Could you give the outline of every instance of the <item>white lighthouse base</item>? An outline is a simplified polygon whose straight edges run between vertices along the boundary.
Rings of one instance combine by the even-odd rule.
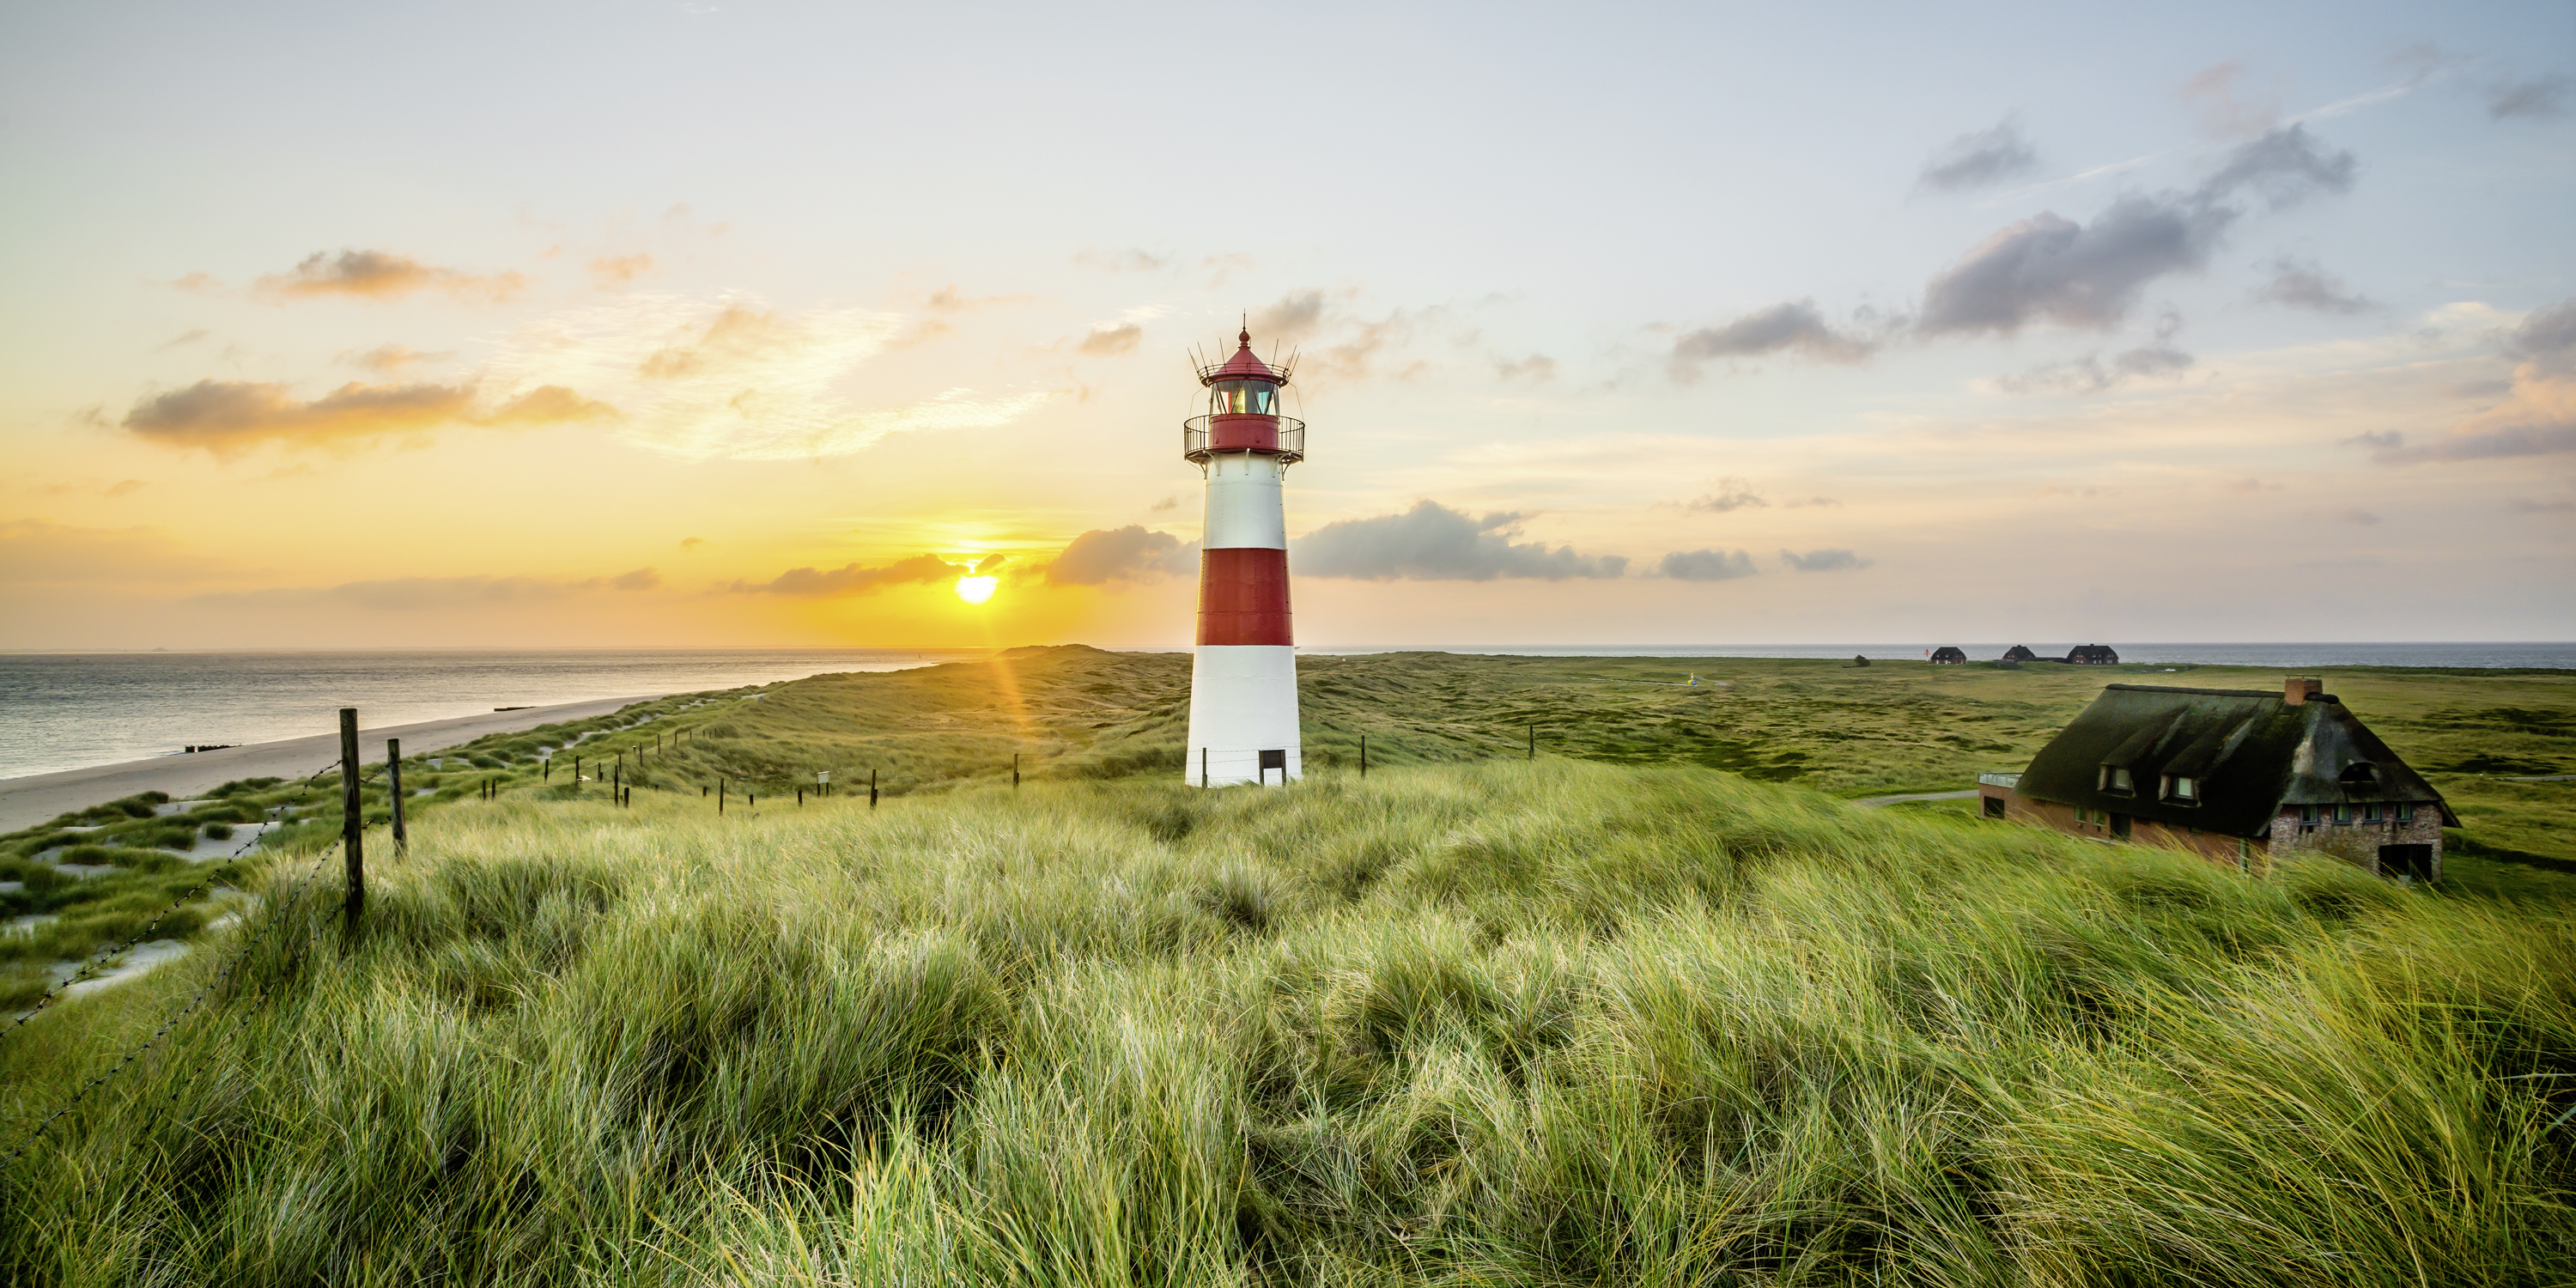
[[[1199,645],[1194,656],[1186,777],[1189,784],[1213,787],[1261,782],[1280,784],[1303,777],[1294,646],[1290,645]],[[1266,750],[1284,763],[1265,769],[1262,764]]]

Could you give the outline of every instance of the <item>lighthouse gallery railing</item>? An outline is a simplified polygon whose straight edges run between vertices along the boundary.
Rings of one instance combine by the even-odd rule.
[[[1218,417],[1200,416],[1184,422],[1184,458],[1203,466],[1211,456],[1220,451],[1249,450],[1277,456],[1290,463],[1302,460],[1306,425],[1300,420],[1286,416],[1264,417],[1277,423],[1275,439],[1265,434],[1259,443],[1239,443],[1229,434],[1226,441],[1216,441],[1214,422]],[[1237,414],[1224,417],[1228,421],[1239,422],[1253,420],[1251,415]]]

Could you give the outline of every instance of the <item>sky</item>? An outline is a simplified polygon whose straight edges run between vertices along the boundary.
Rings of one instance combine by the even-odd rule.
[[[1192,637],[1202,480],[1177,440],[1205,399],[1190,362],[1230,351],[1239,326],[1284,360],[1311,454],[1286,480],[1297,639],[1310,645],[2576,640],[2576,5],[866,6],[724,2],[429,6],[12,4],[0,19],[0,648],[1187,645]]]

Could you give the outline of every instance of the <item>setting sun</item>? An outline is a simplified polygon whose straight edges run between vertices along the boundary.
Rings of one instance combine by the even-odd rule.
[[[989,575],[961,577],[956,584],[956,592],[960,599],[971,605],[981,605],[990,600],[998,586],[998,577]]]

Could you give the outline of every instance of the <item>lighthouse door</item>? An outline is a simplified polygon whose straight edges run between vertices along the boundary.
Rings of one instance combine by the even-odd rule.
[[[1286,753],[1285,749],[1265,749],[1258,752],[1258,767],[1257,774],[1260,782],[1265,786],[1267,770],[1277,769],[1282,772],[1283,786],[1286,781],[1285,773],[1287,766]]]

